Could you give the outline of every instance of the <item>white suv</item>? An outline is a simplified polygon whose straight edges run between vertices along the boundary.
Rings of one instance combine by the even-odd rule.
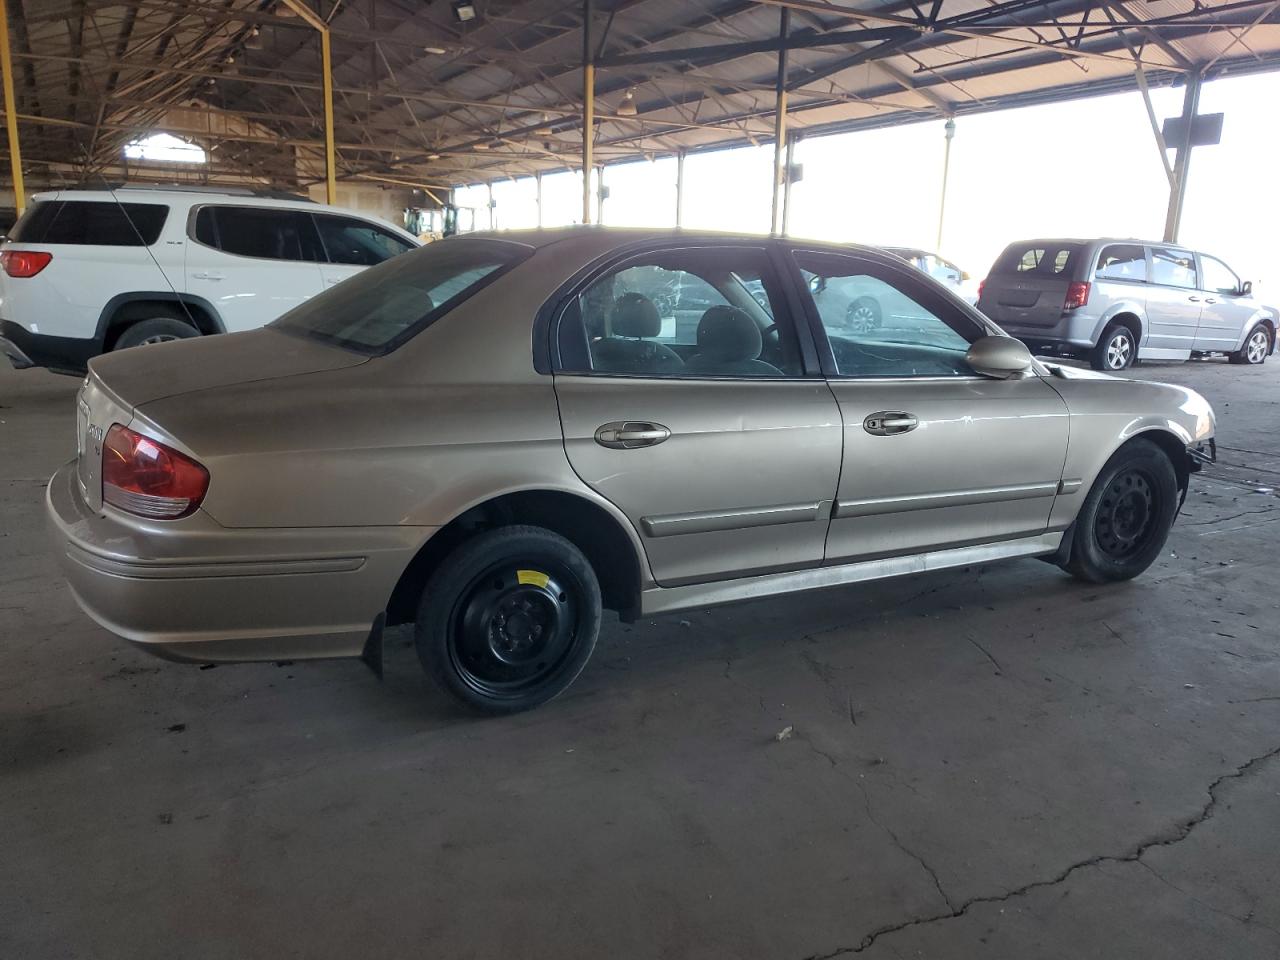
[[[154,342],[261,327],[330,285],[421,244],[413,235],[382,220],[335,207],[251,191],[129,187],[103,191],[67,190],[38,194],[0,247],[0,350],[16,367],[41,366],[65,373],[83,373],[88,359],[103,352]]]

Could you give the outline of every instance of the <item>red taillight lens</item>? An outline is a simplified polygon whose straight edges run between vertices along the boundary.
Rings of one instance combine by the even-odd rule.
[[[50,263],[53,257],[50,252],[34,251],[7,250],[0,253],[0,265],[8,276],[18,278],[28,278],[37,275]]]
[[[109,430],[103,443],[102,494],[104,502],[139,516],[158,519],[174,519],[187,515],[196,509],[208,489],[209,475],[205,468],[179,452],[116,423]]]
[[[1072,282],[1068,285],[1063,310],[1072,310],[1083,306],[1087,304],[1090,292],[1090,282]]]
[[[981,299],[987,281],[985,277],[979,281],[977,289],[978,298]]]

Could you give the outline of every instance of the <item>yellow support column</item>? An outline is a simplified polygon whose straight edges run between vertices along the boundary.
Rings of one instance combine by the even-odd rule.
[[[336,204],[336,156],[334,134],[332,69],[330,33],[328,24],[301,0],[283,0],[296,14],[319,32],[321,40],[323,97],[324,101],[325,134],[326,202],[330,204]]]
[[[594,55],[591,48],[591,20],[593,13],[593,0],[584,0],[583,9],[583,74],[584,90],[583,94],[582,159],[583,190],[582,199],[582,224],[592,223],[592,202],[590,177],[593,167],[594,109]]]
[[[20,216],[25,209],[25,194],[18,129],[18,118],[15,100],[13,73],[10,51],[7,6],[6,0],[0,0],[0,73],[2,73],[4,102],[16,211]]]

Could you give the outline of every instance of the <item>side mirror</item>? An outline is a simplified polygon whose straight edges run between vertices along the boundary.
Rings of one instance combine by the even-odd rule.
[[[965,282],[972,280],[970,273],[967,271],[961,271],[960,276],[960,281]]]
[[[1251,281],[1246,280],[1241,283],[1239,295],[1245,297],[1251,296],[1253,291],[1253,285]]]
[[[980,375],[996,379],[1009,379],[1025,373],[1032,368],[1033,360],[1032,356],[1022,341],[1006,336],[985,336],[974,342],[965,355],[965,362],[972,370]]]

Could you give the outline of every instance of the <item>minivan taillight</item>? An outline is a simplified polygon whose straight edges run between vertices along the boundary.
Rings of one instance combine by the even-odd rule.
[[[977,288],[977,293],[978,299],[981,299],[987,280],[987,278],[983,278],[983,279],[979,281]]]
[[[7,250],[0,253],[0,265],[8,276],[16,278],[30,278],[41,272],[51,261],[53,257],[52,253],[41,251]]]
[[[102,501],[134,515],[155,519],[175,519],[189,514],[197,508],[208,489],[209,473],[203,466],[181,453],[119,424],[110,427],[103,444],[102,463]]]
[[[1090,282],[1069,282],[1063,307],[1064,311],[1074,310],[1087,304],[1090,292]]]

